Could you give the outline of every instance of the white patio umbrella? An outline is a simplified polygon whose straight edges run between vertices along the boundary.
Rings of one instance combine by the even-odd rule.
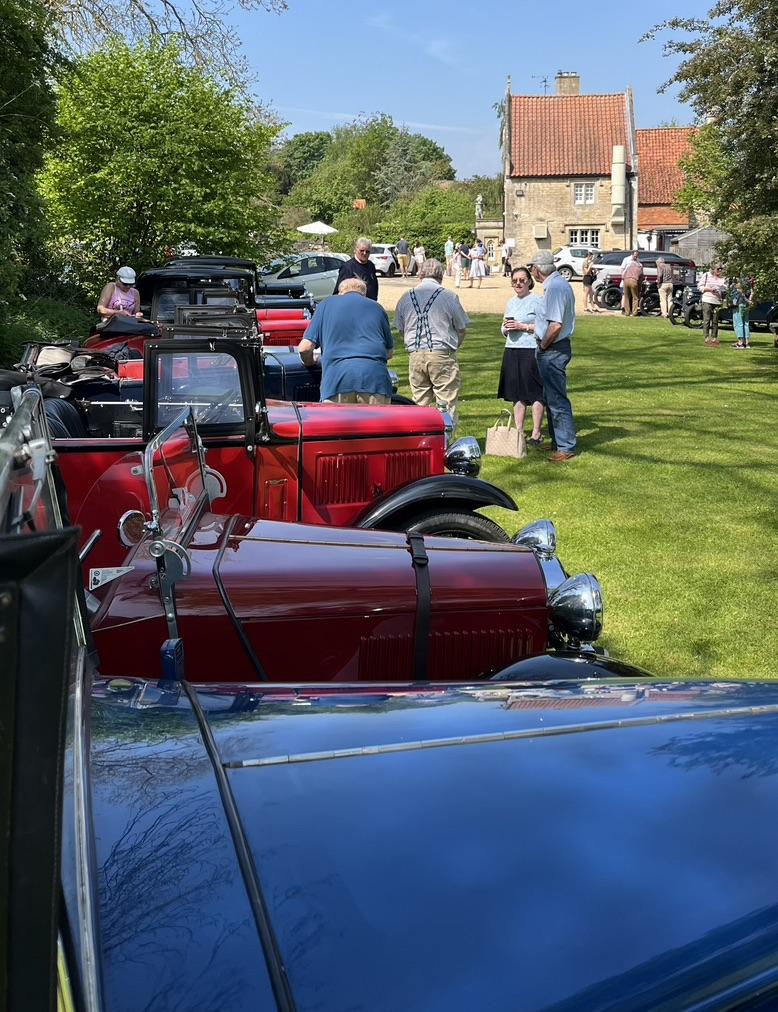
[[[316,235],[322,237],[336,233],[338,230],[320,221],[316,221],[300,227],[296,230],[302,233],[312,235]]]

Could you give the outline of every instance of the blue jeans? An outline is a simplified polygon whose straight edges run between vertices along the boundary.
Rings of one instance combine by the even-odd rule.
[[[576,450],[576,435],[571,404],[567,395],[566,368],[571,358],[571,345],[568,338],[554,343],[547,351],[537,351],[538,368],[543,384],[547,408],[553,425],[554,440],[559,451],[573,454]]]

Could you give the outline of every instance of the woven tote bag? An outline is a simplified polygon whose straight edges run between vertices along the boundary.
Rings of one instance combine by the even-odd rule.
[[[503,410],[493,426],[487,428],[485,454],[491,456],[510,457],[520,459],[527,457],[527,449],[525,435],[516,426],[513,412],[509,410]],[[503,419],[507,414],[507,424],[502,424]]]

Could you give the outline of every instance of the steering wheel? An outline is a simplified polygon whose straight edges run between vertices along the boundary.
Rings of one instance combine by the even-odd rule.
[[[230,389],[220,398],[204,410],[204,412],[197,417],[196,421],[198,425],[207,424],[212,420],[217,420],[218,416],[223,408],[227,406],[235,395],[239,395],[237,391]]]

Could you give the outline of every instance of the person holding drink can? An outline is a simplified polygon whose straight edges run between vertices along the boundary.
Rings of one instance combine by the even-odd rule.
[[[535,315],[541,298],[532,294],[534,282],[527,267],[517,267],[511,273],[511,283],[515,294],[507,303],[501,330],[506,339],[498,389],[498,397],[513,404],[517,429],[523,431],[527,408],[531,406],[532,430],[528,443],[537,447],[543,443],[541,428],[544,413],[543,388],[536,360],[536,340],[534,334]]]

